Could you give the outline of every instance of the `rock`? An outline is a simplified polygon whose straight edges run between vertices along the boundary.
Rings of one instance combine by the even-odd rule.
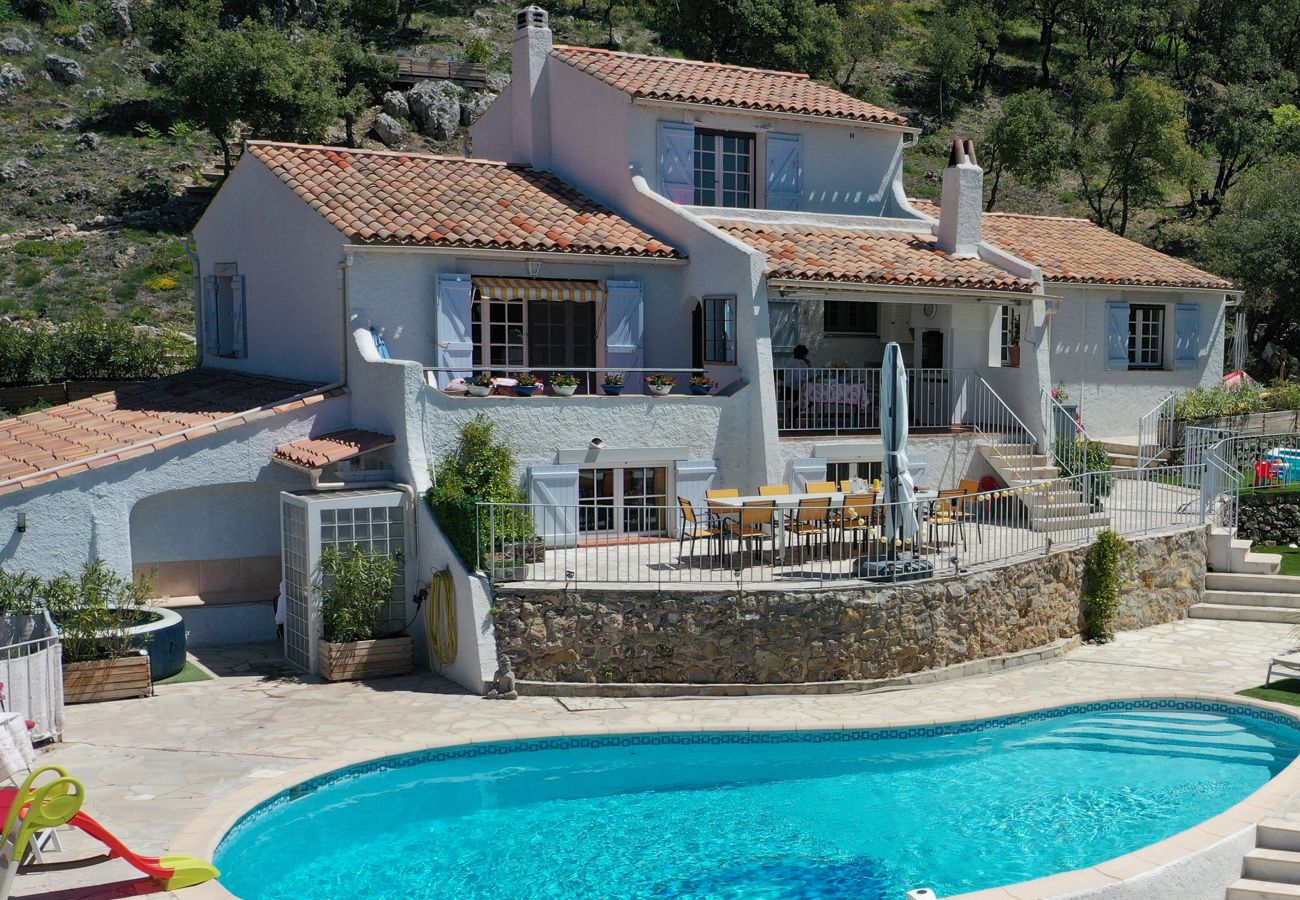
[[[68,114],[57,119],[47,121],[42,123],[43,127],[61,131],[72,130],[78,126],[79,120],[75,114]]]
[[[85,52],[90,51],[96,35],[94,26],[89,23],[82,23],[75,33],[59,39],[60,44]]]
[[[406,94],[412,116],[417,123],[422,134],[440,140],[444,140],[454,135],[460,122],[460,108],[461,88],[449,82],[429,80],[418,84]]]
[[[85,73],[80,63],[75,60],[70,59],[54,54],[50,54],[45,57],[44,65],[51,78],[57,82],[64,84],[73,84],[84,79]]]
[[[27,77],[23,71],[15,67],[12,64],[6,63],[0,66],[0,93],[7,90],[21,88],[27,84]]]
[[[87,151],[98,151],[102,145],[102,139],[96,134],[92,132],[87,132],[80,135],[75,144],[75,148],[78,152]]]
[[[156,180],[160,174],[157,166],[149,165],[140,170],[137,175],[140,179],[148,181]]]
[[[106,96],[106,90],[102,87],[97,87],[85,91],[82,95],[84,99],[93,100],[103,100]]]
[[[128,245],[121,250],[113,254],[111,260],[113,265],[118,268],[125,268],[133,263],[136,253],[136,248],[132,245]]]
[[[383,96],[383,109],[385,113],[395,119],[403,119],[410,117],[410,109],[405,95],[399,91],[388,91]]]
[[[169,171],[174,172],[185,172],[190,170],[195,167],[193,164],[187,161],[179,161],[170,164],[168,167]]]
[[[378,115],[373,122],[372,128],[379,140],[389,147],[397,146],[406,138],[406,129],[397,119],[385,112]]]
[[[116,33],[123,35],[128,35],[132,33],[133,29],[130,0],[110,0],[109,6],[114,18],[114,25]]]
[[[9,55],[28,55],[31,51],[31,47],[16,37],[10,37],[0,40],[0,52]]]
[[[43,157],[51,154],[53,152],[42,142],[37,142],[27,149],[28,155],[35,157]]]
[[[486,81],[486,87],[488,91],[495,93],[499,93],[504,90],[511,80],[508,74],[497,72],[493,72],[487,74]]]
[[[147,83],[154,84],[158,84],[163,82],[166,78],[165,64],[163,60],[157,60],[142,70],[142,74]]]
[[[461,104],[460,125],[465,126],[470,126],[482,115],[498,95],[488,92],[471,92],[466,95]]]
[[[62,196],[65,202],[84,202],[93,199],[98,195],[98,191],[96,187],[85,185],[78,185],[64,190]]]
[[[29,162],[23,157],[17,157],[0,165],[0,182],[16,181],[21,179],[31,172],[32,168]]]

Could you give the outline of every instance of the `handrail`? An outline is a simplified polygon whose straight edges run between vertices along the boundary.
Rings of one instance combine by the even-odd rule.
[[[444,367],[428,366],[422,367],[425,372],[436,372],[457,373],[461,372],[518,373],[588,373],[592,374],[607,373],[682,373],[696,374],[708,372],[708,367],[631,367],[616,366],[590,367],[530,366],[510,366],[482,364]],[[738,367],[727,365],[727,371],[739,371]]]
[[[988,382],[981,376],[976,374],[977,381],[982,390],[980,395],[996,404],[993,409],[994,420],[982,421],[981,415],[974,415],[970,424],[975,432],[986,440],[987,446],[1007,464],[1011,465],[999,448],[999,444],[990,439],[993,433],[1005,434],[1009,430],[1016,435],[1016,430],[1009,427],[1013,422],[1018,428],[1018,435],[1024,439],[1024,443],[1036,451],[1038,442],[1034,434]]]
[[[1176,420],[1177,398],[1176,391],[1171,393],[1140,418],[1138,428],[1138,459],[1139,467],[1144,467],[1155,461],[1160,455],[1173,446],[1173,424]]]
[[[1080,463],[1082,468],[1086,468],[1086,449],[1091,440],[1090,436],[1076,415],[1064,407],[1050,391],[1040,387],[1040,407],[1042,412],[1048,450],[1051,457],[1059,469],[1070,475],[1081,474],[1071,462]],[[1061,435],[1057,433],[1057,421],[1070,421],[1073,431],[1069,446],[1071,450],[1077,449],[1081,441],[1085,451],[1081,459],[1077,456],[1063,456],[1061,452]]]

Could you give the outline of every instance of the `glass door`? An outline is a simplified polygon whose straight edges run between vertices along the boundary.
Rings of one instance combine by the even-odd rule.
[[[548,368],[594,368],[596,364],[595,331],[595,312],[597,304],[562,301],[533,300],[528,303],[529,327],[528,331],[529,367],[544,378]],[[594,373],[579,374],[579,392],[590,393],[594,391]]]
[[[665,512],[668,488],[667,468],[662,466],[613,467],[583,468],[579,470],[578,496],[579,500],[579,532],[589,536],[652,536],[666,533]]]

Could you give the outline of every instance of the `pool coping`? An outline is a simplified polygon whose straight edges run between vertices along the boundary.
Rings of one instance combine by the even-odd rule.
[[[871,730],[941,725],[1020,715],[1066,706],[1121,701],[1142,701],[1166,699],[1224,703],[1263,710],[1292,719],[1300,729],[1300,708],[1234,695],[1179,691],[1065,695],[1050,703],[1013,703],[993,708],[965,711],[961,716],[937,717],[921,715],[882,721],[852,716],[839,723],[797,721],[766,723],[758,727],[736,722],[711,721],[706,710],[697,724],[661,726],[631,723],[610,726],[588,723],[565,727],[492,728],[468,740],[459,735],[433,741],[395,741],[378,751],[348,754],[308,763],[231,792],[181,827],[168,844],[168,855],[183,854],[212,860],[223,837],[252,809],[290,787],[334,771],[377,759],[436,749],[543,738],[672,733]],[[1134,879],[1187,860],[1253,827],[1271,816],[1300,790],[1300,760],[1300,756],[1263,786],[1224,812],[1163,840],[1090,867],[1058,873],[1023,882],[954,895],[944,900],[1033,900],[1085,893]],[[184,889],[185,900],[239,900],[217,880]]]

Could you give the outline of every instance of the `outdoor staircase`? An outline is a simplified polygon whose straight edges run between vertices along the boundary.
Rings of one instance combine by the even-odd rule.
[[[1109,517],[1102,512],[1093,512],[1081,492],[1073,490],[1054,490],[1050,492],[1029,492],[1019,495],[1029,514],[1031,531],[1051,533],[1088,528],[1105,528],[1111,523]],[[981,452],[990,466],[1009,488],[1025,487],[1040,482],[1058,478],[1059,473],[1049,457],[1035,452],[1031,445],[1016,443],[989,443],[980,445]]]
[[[1102,440],[1101,443],[1108,453],[1113,468],[1137,468],[1141,466],[1139,454],[1139,447],[1135,438]],[[1147,462],[1147,465],[1167,465],[1170,455],[1170,451],[1166,449],[1153,459]]]
[[[1300,900],[1300,822],[1279,818],[1270,818],[1262,821],[1256,826],[1256,847],[1245,855],[1242,877],[1228,886],[1225,900]]]
[[[1191,607],[1188,614],[1191,618],[1300,624],[1300,577],[1271,574],[1225,573],[1211,572],[1206,574],[1206,589],[1201,603]]]

